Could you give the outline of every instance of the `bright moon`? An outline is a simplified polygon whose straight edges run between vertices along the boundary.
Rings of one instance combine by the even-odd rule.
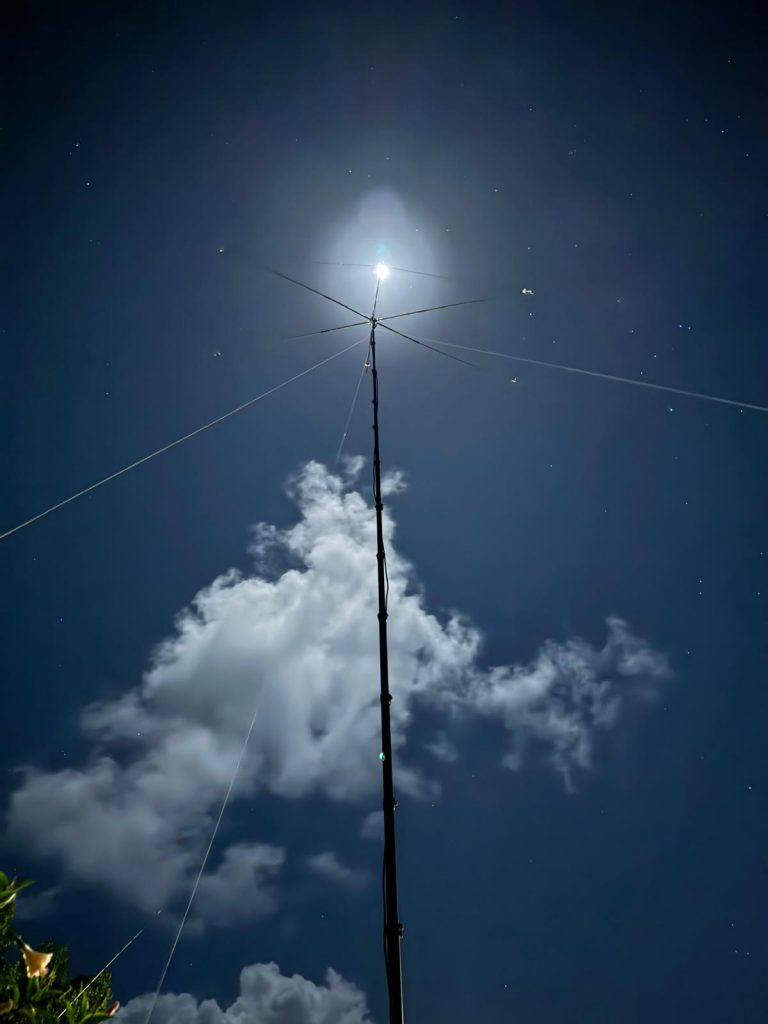
[[[379,262],[375,268],[375,272],[380,281],[385,280],[390,274],[390,270],[388,266],[382,262]]]

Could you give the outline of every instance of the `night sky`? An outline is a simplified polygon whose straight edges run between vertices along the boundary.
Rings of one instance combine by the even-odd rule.
[[[143,1021],[255,707],[257,725],[166,981],[154,1024],[384,1024],[387,1018],[381,931],[377,661],[370,463],[370,375],[364,373],[341,461],[334,462],[366,354],[365,327],[288,340],[356,317],[269,272],[271,266],[368,313],[376,284],[372,270],[337,264],[387,262],[437,277],[396,272],[380,287],[380,316],[479,297],[490,301],[391,322],[409,334],[768,406],[765,285],[768,163],[763,27],[746,5],[200,4],[11,5],[4,40],[2,532],[359,340],[360,344],[248,409],[2,540],[3,869],[37,879],[20,926],[27,941],[67,940],[75,973],[93,974],[142,926],[146,930],[113,968],[124,1024]],[[445,348],[480,364],[469,368],[379,329],[382,455],[387,484],[390,627],[406,1021],[424,1024],[672,1024],[764,1021],[768,964],[768,751],[766,736],[768,417],[765,412]]]

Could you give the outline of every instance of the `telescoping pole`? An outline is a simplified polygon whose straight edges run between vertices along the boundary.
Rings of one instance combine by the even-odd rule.
[[[383,506],[382,502],[378,410],[378,382],[375,333],[376,323],[375,317],[372,321],[370,340],[373,399],[374,462],[374,495],[376,516],[377,548],[378,604],[382,737],[380,758],[382,763],[383,785],[384,847],[384,936],[389,1002],[389,1024],[404,1024],[400,946],[403,929],[398,914],[395,820],[396,801],[394,795],[390,713],[391,696],[389,689],[387,635],[387,591],[382,518]]]

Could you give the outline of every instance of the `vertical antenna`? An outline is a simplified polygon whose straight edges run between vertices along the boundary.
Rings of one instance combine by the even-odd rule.
[[[387,634],[387,609],[388,587],[383,536],[381,479],[378,411],[379,406],[375,332],[377,322],[375,316],[375,298],[370,338],[373,399],[374,463],[374,497],[376,514],[379,640],[380,665],[382,742],[380,757],[382,764],[383,786],[384,845],[383,881],[384,887],[384,940],[389,1001],[389,1024],[404,1024],[400,943],[403,930],[398,913],[395,822],[396,801],[394,794],[390,713],[391,696],[389,688]],[[376,291],[378,297],[379,281]]]
[[[378,325],[415,344],[433,348],[425,342],[391,328],[384,320],[436,311],[468,303],[451,303],[378,318],[376,314],[381,282],[390,276],[390,267],[379,262],[373,269],[377,279],[371,315],[367,316],[349,305],[275,269],[272,273],[363,318],[362,322],[370,324],[370,351],[373,398],[374,467],[374,500],[376,517],[379,644],[380,667],[381,743],[380,760],[382,764],[384,839],[383,874],[384,920],[384,945],[389,1003],[389,1024],[403,1024],[404,1018],[400,946],[403,931],[398,912],[395,817],[396,801],[394,795],[390,706],[387,636],[387,607],[389,586],[383,535],[383,516],[379,432],[379,398],[375,332]],[[326,333],[359,325],[355,322],[314,333]],[[459,362],[468,362],[434,347],[435,352]]]
[[[394,794],[389,682],[387,636],[387,606],[389,585],[384,544],[379,431],[379,400],[375,329],[379,324],[393,334],[459,362],[476,365],[393,328],[384,322],[396,318],[417,315],[482,301],[478,299],[440,305],[377,318],[377,306],[381,283],[390,276],[390,267],[380,262],[373,269],[377,279],[372,311],[369,316],[343,302],[277,270],[271,270],[275,275],[360,316],[363,323],[370,324],[370,353],[373,397],[374,469],[374,498],[376,518],[379,645],[380,668],[381,742],[380,758],[382,765],[384,837],[383,875],[384,929],[384,945],[389,1004],[389,1024],[403,1024],[404,1019],[401,960],[400,950],[403,927],[399,920],[397,890],[395,811],[397,804]],[[355,322],[313,333],[327,333],[356,326],[361,322]]]

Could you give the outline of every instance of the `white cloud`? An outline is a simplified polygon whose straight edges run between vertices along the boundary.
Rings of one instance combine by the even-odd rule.
[[[83,767],[49,773],[29,768],[10,802],[9,834],[41,857],[57,857],[75,879],[99,884],[147,911],[179,903],[188,892],[255,709],[254,731],[231,799],[255,796],[261,791],[292,800],[313,794],[351,802],[378,794],[381,776],[374,519],[370,504],[352,487],[363,460],[347,460],[344,479],[311,462],[292,480],[289,491],[301,511],[295,526],[281,530],[263,523],[254,530],[254,570],[246,576],[230,569],[199,593],[177,619],[174,632],[153,653],[141,685],[120,698],[88,707],[82,715],[82,729],[94,745],[93,756]],[[439,786],[406,758],[404,747],[410,722],[421,701],[444,713],[501,718],[512,740],[504,763],[517,767],[529,750],[542,747],[568,782],[573,771],[591,764],[595,732],[613,725],[627,700],[651,692],[667,672],[664,658],[634,636],[620,619],[610,619],[608,642],[600,650],[579,639],[546,644],[528,666],[499,666],[486,671],[478,663],[481,633],[457,613],[441,621],[428,612],[412,567],[396,552],[391,514],[384,521],[389,578],[391,710],[399,794],[435,798]],[[197,913],[213,923],[271,912],[275,904],[272,887],[285,855],[282,849],[254,842],[214,852],[212,867],[201,883]],[[387,493],[403,490],[402,476],[388,477]],[[254,883],[244,904],[245,877]]]
[[[191,994],[166,994],[159,997],[152,1018],[153,1024],[371,1024],[364,993],[331,969],[327,971],[325,985],[317,985],[299,975],[283,976],[275,963],[249,965],[240,974],[240,995],[229,1007],[222,1007],[214,1000],[197,1001]],[[131,1000],[114,1018],[116,1024],[143,1024],[154,996],[147,994]]]
[[[83,769],[46,774],[29,770],[21,788],[11,797],[10,833],[41,857],[58,855],[74,878],[107,886],[119,897],[150,913],[186,895],[213,825],[212,818],[228,782],[221,768],[233,769],[238,752],[232,747],[230,759],[193,729],[186,733],[180,729],[178,735],[169,735],[130,764],[125,765],[101,755]],[[255,844],[250,847],[234,846],[224,850],[218,866],[201,879],[197,909],[208,907],[214,920],[222,917],[216,908],[226,901],[227,882],[242,882],[247,872],[254,888],[240,902],[241,908],[250,907],[254,915],[271,911],[274,902],[266,886],[263,893],[254,886],[271,880],[284,857],[279,848]],[[199,761],[195,770],[187,752],[197,749]],[[220,790],[212,782],[220,775]]]
[[[54,912],[55,902],[61,891],[61,887],[56,886],[40,891],[26,889],[16,900],[15,909],[15,920],[26,921],[50,916]]]
[[[504,758],[504,765],[515,770],[520,767],[529,748],[536,745],[544,748],[570,789],[574,770],[591,767],[596,732],[612,727],[628,701],[653,699],[659,684],[670,675],[666,658],[632,634],[624,620],[612,616],[607,621],[609,638],[599,650],[578,637],[564,643],[546,642],[535,659],[528,666],[496,667],[484,673],[472,673],[464,699],[480,713],[500,717],[508,728],[512,746]]]
[[[384,832],[384,818],[382,809],[369,813],[363,820],[360,834],[362,838],[374,839],[383,838]]]
[[[194,911],[197,918],[219,925],[231,925],[251,918],[268,914],[276,910],[276,898],[271,882],[277,875],[285,860],[284,850],[265,844],[235,844],[228,847],[217,870],[202,877],[195,899]]]
[[[332,882],[343,888],[352,889],[358,889],[366,886],[369,876],[365,870],[351,868],[341,863],[334,851],[325,851],[305,858],[308,868],[319,877]]]
[[[448,763],[452,763],[457,761],[459,757],[459,753],[455,745],[445,732],[439,731],[431,742],[426,745],[426,749],[438,760]]]

